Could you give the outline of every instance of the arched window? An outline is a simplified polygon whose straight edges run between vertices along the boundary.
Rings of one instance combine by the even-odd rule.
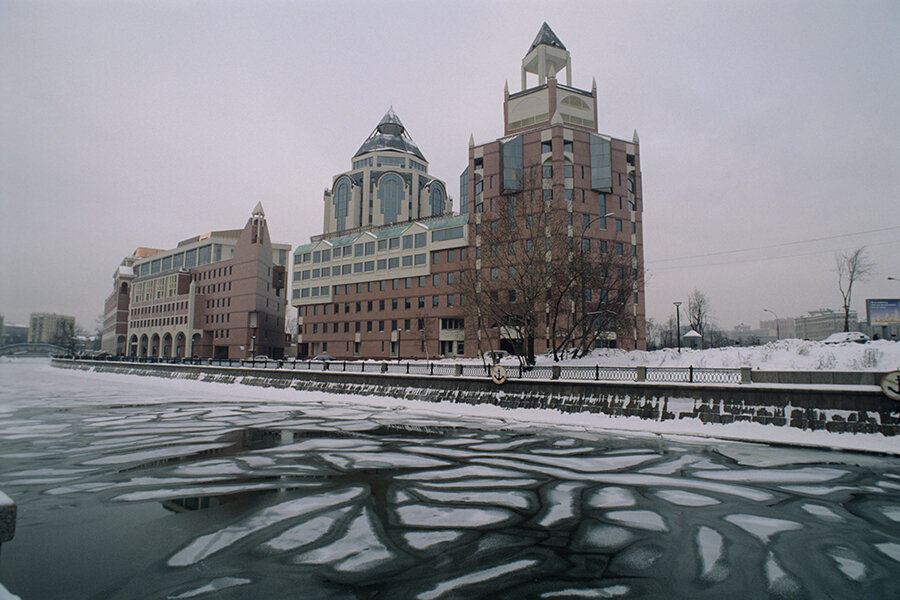
[[[397,222],[405,196],[403,182],[399,176],[391,173],[383,176],[379,182],[378,191],[377,195],[380,201],[380,209],[383,216],[385,224],[392,224]]]
[[[435,183],[431,186],[430,195],[431,216],[437,216],[444,213],[445,201],[445,196],[443,188],[440,184]]]
[[[347,179],[343,179],[338,182],[335,188],[333,203],[334,205],[334,214],[336,221],[336,226],[338,232],[347,228],[346,219],[348,215],[350,198],[351,196],[350,185]]]

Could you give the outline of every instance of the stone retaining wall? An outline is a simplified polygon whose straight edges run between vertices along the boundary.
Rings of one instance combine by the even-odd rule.
[[[573,413],[588,412],[656,420],[697,419],[705,423],[749,422],[811,430],[857,433],[880,433],[889,437],[900,434],[900,403],[889,399],[875,386],[854,385],[716,384],[569,381],[563,380],[509,380],[500,387],[487,378],[322,371],[300,371],[239,367],[146,363],[113,363],[101,361],[53,359],[54,366],[108,372],[197,380],[344,394],[386,396],[414,400],[476,404],[489,403],[505,408],[541,408]]]

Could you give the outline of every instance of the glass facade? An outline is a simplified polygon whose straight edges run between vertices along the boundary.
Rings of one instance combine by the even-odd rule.
[[[469,199],[468,186],[469,174],[468,167],[460,174],[460,213],[465,215],[468,211]]]
[[[336,222],[336,230],[339,231],[346,229],[346,218],[348,214],[350,198],[350,184],[346,179],[342,179],[335,188],[333,203],[334,205],[334,215]]]
[[[445,196],[443,188],[441,185],[435,182],[431,187],[429,200],[431,209],[431,216],[437,216],[443,214],[445,209]]]
[[[378,197],[380,201],[380,209],[383,216],[385,224],[392,224],[397,222],[405,196],[403,183],[399,176],[392,174],[387,174],[380,179],[378,190]]]
[[[507,192],[522,191],[523,165],[522,136],[518,136],[502,144],[503,174],[502,191]]]
[[[601,191],[607,191],[611,190],[612,183],[611,170],[611,161],[610,142],[602,137],[591,134],[590,141],[591,186],[594,190]]]

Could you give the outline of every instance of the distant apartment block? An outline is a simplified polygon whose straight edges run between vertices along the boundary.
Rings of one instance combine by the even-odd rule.
[[[140,247],[122,260],[113,275],[113,290],[105,302],[101,349],[111,354],[141,357],[170,358],[190,357],[243,358],[260,355],[278,358],[283,356],[285,347],[284,316],[286,301],[286,274],[291,246],[286,244],[272,244],[262,206],[258,204],[243,229],[213,231],[180,242],[175,248],[167,250]]]
[[[63,346],[71,343],[75,329],[75,317],[48,313],[33,313],[30,315],[27,342],[32,343],[45,343]]]
[[[823,340],[833,333],[844,331],[844,312],[830,309],[810,310],[809,315],[795,318],[796,336],[801,339],[815,341]],[[850,310],[849,315],[849,331],[859,331],[859,324],[856,311]]]

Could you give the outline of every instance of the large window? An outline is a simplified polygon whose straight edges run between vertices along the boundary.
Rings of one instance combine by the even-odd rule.
[[[611,174],[610,141],[593,134],[590,137],[591,175],[591,186],[594,190],[601,191],[606,191],[611,190]]]
[[[468,211],[469,200],[468,185],[468,166],[460,176],[460,213],[465,215]]]
[[[436,182],[431,185],[430,198],[431,216],[437,216],[443,214],[445,209],[445,194],[442,186]]]
[[[503,175],[502,192],[512,192],[522,190],[523,167],[522,136],[517,136],[503,144]]]
[[[394,174],[387,174],[380,179],[378,190],[378,197],[380,201],[380,209],[383,216],[385,224],[392,224],[397,222],[405,196],[403,183],[400,177]]]
[[[340,231],[347,229],[347,215],[350,209],[350,182],[342,178],[334,188],[334,218],[337,223],[337,230]]]

